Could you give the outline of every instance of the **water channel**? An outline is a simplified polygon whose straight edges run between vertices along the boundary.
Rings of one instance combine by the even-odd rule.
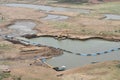
[[[120,20],[120,15],[110,14],[106,14],[104,15],[106,20]]]
[[[42,10],[47,12],[52,11],[60,11],[64,12],[62,11],[67,12],[76,12],[83,13],[87,14],[90,13],[90,10],[84,9],[71,8],[57,7],[50,6],[40,5],[24,4],[18,4],[12,3],[10,4],[2,4],[5,6],[18,7],[30,8],[38,10]]]
[[[50,20],[54,21],[65,20],[69,18],[70,17],[66,16],[58,15],[48,14],[48,16],[41,19],[44,20]]]
[[[61,66],[65,65],[67,68],[68,69],[77,67],[85,65],[90,64],[93,62],[100,62],[105,61],[116,60],[120,60],[119,55],[120,57],[120,50],[111,52],[106,54],[106,53],[101,55],[93,56],[84,56],[84,55],[82,56],[74,54],[75,53],[93,54],[96,53],[101,52],[105,52],[103,51],[109,50],[111,49],[120,47],[120,42],[106,41],[107,40],[97,39],[91,39],[84,41],[78,40],[74,40],[68,39],[59,41],[51,37],[40,37],[38,38],[30,39],[31,42],[39,43],[45,45],[51,46],[53,47],[62,49],[67,50],[73,52],[73,54],[65,52],[64,53],[63,55],[56,57],[53,58],[47,61],[50,64],[54,66]]]

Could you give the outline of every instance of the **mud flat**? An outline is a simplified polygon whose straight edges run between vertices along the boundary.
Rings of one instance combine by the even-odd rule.
[[[34,22],[26,20],[20,20],[22,21],[17,21],[12,25],[8,26],[8,28],[13,30],[14,31],[13,34],[18,34],[22,36],[23,35],[27,35],[27,34],[31,35],[37,33],[37,31],[32,29],[34,29],[35,28],[36,24]]]

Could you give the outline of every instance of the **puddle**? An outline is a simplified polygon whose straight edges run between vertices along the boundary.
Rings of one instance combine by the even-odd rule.
[[[66,16],[59,15],[47,14],[49,15],[41,19],[44,20],[51,20],[56,21],[68,19],[70,17]]]
[[[47,61],[50,64],[54,66],[59,66],[57,67],[65,65],[67,68],[68,69],[77,67],[85,65],[90,64],[93,62],[100,62],[105,61],[116,60],[120,60],[119,55],[120,57],[120,50],[111,52],[107,54],[103,53],[105,54],[94,56],[82,56],[74,54],[74,53],[78,53],[91,54],[101,52],[115,48],[119,48],[120,46],[120,42],[116,42],[108,41],[100,39],[92,39],[84,41],[78,40],[72,40],[68,39],[60,41],[57,40],[53,38],[49,37],[42,37],[38,38],[30,39],[31,42],[39,43],[45,45],[51,46],[53,47],[62,49],[67,50],[73,52],[73,54],[71,54],[66,52],[65,51],[63,55],[56,57],[53,58]]]
[[[33,34],[34,34],[38,31],[34,30],[33,30],[36,25],[34,22],[30,21],[26,21],[22,20],[24,21],[17,21],[12,25],[8,26],[8,28],[13,30],[13,33],[15,33],[19,35]]]
[[[105,16],[105,19],[110,20],[120,20],[120,15],[108,14],[103,15]]]
[[[54,11],[59,11],[72,12],[76,12],[88,14],[90,13],[90,10],[83,9],[71,8],[55,7],[51,6],[39,5],[25,4],[18,4],[12,3],[14,4],[2,4],[5,6],[18,7],[32,8],[33,9],[47,11],[45,12]]]

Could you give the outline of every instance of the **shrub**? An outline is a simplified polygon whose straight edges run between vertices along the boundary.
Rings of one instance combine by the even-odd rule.
[[[1,80],[5,78],[9,78],[10,77],[10,73],[4,73],[0,72],[0,80]]]
[[[120,68],[120,64],[119,64],[115,66],[118,68]]]

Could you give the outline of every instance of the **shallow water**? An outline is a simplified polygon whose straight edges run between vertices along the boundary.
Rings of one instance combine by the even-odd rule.
[[[34,30],[33,30],[36,25],[34,22],[30,21],[26,21],[22,20],[24,21],[17,21],[12,25],[8,26],[8,28],[13,30],[15,32],[12,32],[20,35],[30,34],[34,34],[38,31]]]
[[[56,66],[59,67],[64,65],[64,67],[65,65],[67,69],[69,69],[79,67],[90,64],[92,64],[92,62],[100,62],[107,61],[116,60],[120,60],[119,55],[120,57],[120,51],[115,51],[117,52],[108,53],[110,54],[105,54],[97,56],[80,56],[72,54],[66,53],[64,53],[64,55],[57,57],[55,57],[47,61],[48,63],[56,67]]]
[[[108,14],[103,15],[105,16],[105,19],[110,20],[120,20],[120,15]]]
[[[66,52],[65,51],[63,55],[56,57],[53,58],[47,61],[50,64],[54,66],[60,66],[64,65],[67,66],[67,69],[73,68],[81,66],[88,64],[91,64],[93,62],[100,62],[105,61],[116,60],[120,60],[119,55],[120,57],[120,50],[111,52],[110,53],[94,56],[82,56],[74,54],[74,53],[78,53],[91,54],[101,52],[112,49],[120,47],[120,42],[116,42],[108,41],[100,39],[92,39],[84,41],[78,40],[72,40],[68,39],[60,41],[57,40],[53,38],[49,37],[41,37],[39,38],[35,38],[30,40],[30,41],[38,43],[45,45],[52,46],[58,48],[59,48],[73,52],[73,54],[71,54]]]
[[[49,15],[41,19],[44,20],[50,20],[55,21],[58,20],[56,21],[68,19],[68,16],[57,15],[49,14],[47,14]]]
[[[89,12],[90,14],[90,10],[82,9],[70,8],[56,7],[51,6],[39,5],[25,4],[17,4],[14,3],[10,4],[2,4],[6,6],[17,7],[21,7],[30,8],[38,10],[42,10],[47,12],[52,11],[59,11],[72,12],[76,12],[88,14]]]

